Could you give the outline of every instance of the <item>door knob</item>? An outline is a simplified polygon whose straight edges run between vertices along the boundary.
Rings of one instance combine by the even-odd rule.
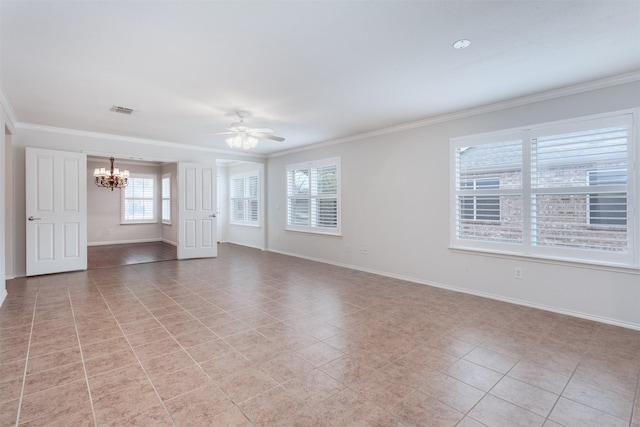
[[[215,218],[216,216],[216,214],[211,214],[210,217]]]
[[[31,221],[41,220],[41,218],[37,218],[32,216],[30,216],[29,215],[28,220]]]

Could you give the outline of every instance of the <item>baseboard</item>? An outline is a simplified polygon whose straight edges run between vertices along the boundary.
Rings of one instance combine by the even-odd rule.
[[[4,289],[0,289],[0,307],[1,307],[6,299],[6,298],[8,294],[6,288]]]
[[[164,240],[161,238],[152,238],[148,239],[125,240],[116,241],[100,242],[91,242],[87,243],[87,246],[101,246],[112,245],[127,244],[140,243],[159,242]]]
[[[160,240],[164,243],[170,244],[171,245],[177,247],[177,242],[175,242],[165,239]]]
[[[627,329],[640,330],[640,324],[632,323],[595,315],[534,303],[527,301],[515,299],[494,294],[471,290],[435,282],[428,282],[414,277],[404,276],[377,270],[365,268],[358,266],[330,261],[330,260],[304,256],[298,254],[282,251],[270,249],[266,249],[267,251],[323,263],[365,272],[382,276],[406,281],[418,284],[435,287],[462,293],[533,308],[606,324],[627,328]]]
[[[250,248],[257,249],[263,251],[267,251],[267,249],[263,247],[252,245],[244,244],[246,243],[241,243],[229,240],[226,240],[223,242],[220,243],[227,243]]]

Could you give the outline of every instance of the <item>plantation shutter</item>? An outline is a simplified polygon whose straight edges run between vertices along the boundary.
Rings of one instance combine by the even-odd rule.
[[[521,243],[523,238],[522,175],[522,144],[520,140],[506,140],[508,141],[490,142],[461,147],[456,150],[456,234],[459,239],[512,243]]]
[[[319,161],[287,166],[286,170],[287,176],[287,229],[291,230],[313,232],[328,234],[339,234],[340,230],[339,205],[340,181],[340,158],[334,158]]]
[[[171,218],[171,184],[169,175],[165,175],[162,179],[162,221],[170,224]]]
[[[626,125],[596,127],[597,122],[587,129],[537,135],[531,140],[532,174],[531,192],[532,212],[532,245],[544,247],[555,247],[618,252],[626,252],[628,248],[628,187],[628,129]]]
[[[128,181],[128,185],[123,189],[122,212],[122,222],[151,222],[155,221],[155,204],[156,198],[155,194],[156,190],[154,177],[131,176]]]
[[[259,178],[258,171],[254,171],[245,174],[235,175],[231,177],[230,199],[231,213],[231,223],[238,225],[250,225],[255,226],[259,225]]]

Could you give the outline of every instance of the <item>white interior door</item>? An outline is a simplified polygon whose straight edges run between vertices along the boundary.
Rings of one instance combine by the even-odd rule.
[[[178,219],[179,223],[178,230],[178,259],[217,257],[217,245],[216,190],[216,167],[214,166],[180,162],[178,166]]]
[[[87,163],[85,154],[32,148],[26,148],[26,267],[28,276],[87,269],[87,225],[86,188],[87,182],[86,169]]]

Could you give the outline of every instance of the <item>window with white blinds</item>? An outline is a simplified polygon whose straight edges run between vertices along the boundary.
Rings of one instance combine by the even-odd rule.
[[[287,180],[287,230],[339,235],[340,231],[340,158],[333,158],[300,164],[286,166]]]
[[[157,222],[156,211],[157,190],[156,183],[157,179],[155,175],[149,175],[131,174],[128,181],[128,185],[121,190],[121,223],[125,224],[132,223],[152,223]]]
[[[230,223],[237,225],[260,226],[259,198],[260,194],[259,171],[252,171],[245,173],[232,175],[230,181]]]
[[[171,181],[170,174],[164,174],[162,177],[162,190],[161,188],[162,195],[161,214],[163,224],[171,224]]]
[[[453,221],[451,239],[453,247],[502,252],[558,259],[638,266],[637,240],[638,218],[631,213],[638,208],[637,186],[631,177],[638,161],[634,156],[632,128],[633,116],[629,114],[578,120],[555,125],[533,126],[524,130],[459,138],[451,140],[453,173],[452,204]]]

